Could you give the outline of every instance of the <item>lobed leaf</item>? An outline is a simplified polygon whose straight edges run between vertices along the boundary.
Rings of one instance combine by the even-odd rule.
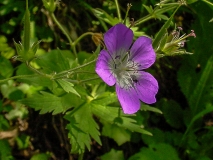
[[[91,139],[90,136],[96,141],[100,144],[101,144],[101,141],[99,136],[100,134],[98,130],[99,128],[98,124],[97,124],[93,118],[93,116],[91,110],[91,106],[89,103],[85,103],[76,109],[75,109],[66,115],[65,116],[66,119],[70,121],[66,128],[69,130],[68,137],[70,138],[70,142],[72,145],[72,147],[71,152],[74,153],[80,153],[78,154],[84,153],[86,148],[89,150],[90,150]]]
[[[40,110],[40,114],[49,113],[47,112],[52,112],[53,115],[56,114],[65,112],[71,106],[64,106],[62,102],[62,97],[58,97],[50,93],[49,93],[42,91],[41,90],[40,94],[35,94],[31,97],[24,99],[20,100],[21,103],[31,107],[32,108],[34,108],[36,110]]]
[[[98,104],[93,104],[92,102],[92,112],[97,116],[103,120],[112,124],[115,123],[120,127],[127,129],[133,132],[138,132],[144,134],[152,135],[152,134],[144,129],[143,130],[143,126],[140,125],[135,122],[137,121],[132,118],[128,117],[125,117],[124,113],[122,116],[118,117],[119,108],[115,107],[106,106]],[[119,117],[119,121],[118,119]]]

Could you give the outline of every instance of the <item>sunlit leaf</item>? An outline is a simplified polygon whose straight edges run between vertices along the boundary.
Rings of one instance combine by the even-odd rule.
[[[58,79],[57,81],[64,90],[69,93],[70,92],[79,96],[80,98],[80,96],[77,91],[72,87],[75,86],[71,83],[67,81],[62,79]]]

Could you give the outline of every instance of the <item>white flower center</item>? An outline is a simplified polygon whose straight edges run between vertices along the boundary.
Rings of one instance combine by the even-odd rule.
[[[127,89],[133,88],[134,87],[134,83],[137,83],[138,81],[139,73],[138,73],[140,65],[136,62],[130,59],[130,57],[129,52],[125,53],[120,52],[120,54],[116,55],[116,53],[109,63],[110,67],[110,69],[113,75],[116,79],[116,83],[122,88]]]

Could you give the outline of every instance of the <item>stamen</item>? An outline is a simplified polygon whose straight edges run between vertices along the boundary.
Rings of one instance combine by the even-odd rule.
[[[194,30],[191,30],[191,33],[189,35],[194,37],[195,39],[196,37],[196,33],[195,35]]]

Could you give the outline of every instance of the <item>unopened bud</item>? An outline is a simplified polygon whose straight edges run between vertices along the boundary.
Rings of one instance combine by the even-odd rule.
[[[52,13],[53,12],[54,12],[56,8],[57,0],[56,2],[53,0],[42,0],[45,7],[48,11]]]
[[[102,45],[103,47],[104,45],[103,34],[99,33],[95,33],[92,35],[92,39],[96,46]]]

